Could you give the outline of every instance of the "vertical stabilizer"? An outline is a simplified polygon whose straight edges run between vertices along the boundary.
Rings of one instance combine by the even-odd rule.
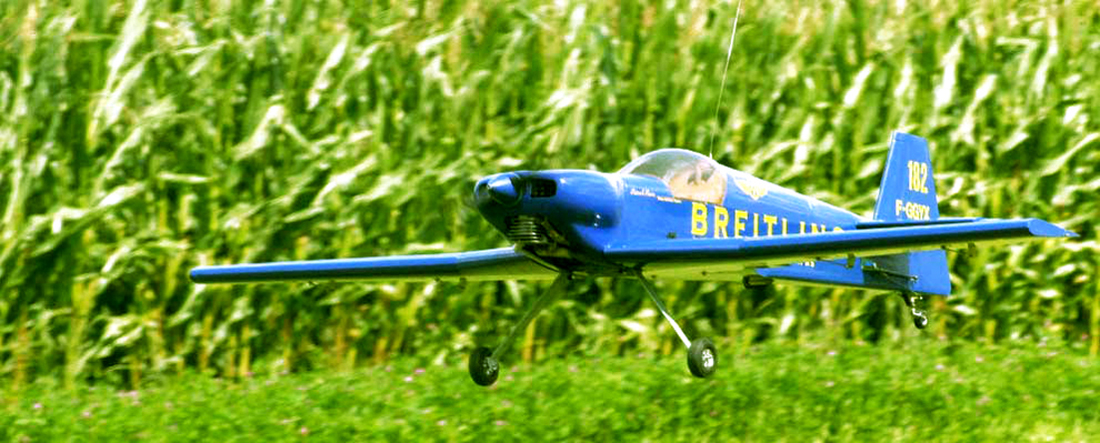
[[[891,136],[890,150],[880,186],[874,214],[876,220],[892,221],[909,220],[933,220],[939,217],[932,167],[927,141],[920,137],[896,131]]]
[[[920,137],[896,131],[891,134],[890,148],[875,207],[874,219],[885,221],[918,221],[939,219],[939,214],[932,165],[927,141]],[[916,277],[909,285],[911,291],[949,296],[951,287],[945,251],[937,250],[908,253],[872,258],[878,267],[896,274]]]

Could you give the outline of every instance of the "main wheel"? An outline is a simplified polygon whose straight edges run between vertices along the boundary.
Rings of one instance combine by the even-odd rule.
[[[492,356],[492,351],[486,347],[478,347],[470,356],[468,367],[471,377],[476,384],[483,386],[490,386],[497,380],[499,373],[499,364]]]
[[[710,376],[715,370],[717,362],[716,348],[711,340],[707,338],[697,338],[691,345],[688,351],[688,366],[691,373],[696,377],[703,378]]]

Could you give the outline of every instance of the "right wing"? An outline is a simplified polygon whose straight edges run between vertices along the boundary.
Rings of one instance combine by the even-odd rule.
[[[940,222],[909,223],[894,225],[867,223],[864,228],[852,231],[746,238],[694,239],[672,240],[633,244],[614,245],[604,250],[605,257],[617,262],[632,265],[641,265],[645,271],[673,277],[697,279],[701,276],[742,272],[751,269],[781,266],[802,262],[828,260],[850,257],[869,257],[917,251],[967,247],[971,244],[993,244],[1047,238],[1077,237],[1074,233],[1040,219],[957,219]]]
[[[276,262],[198,267],[191,270],[190,277],[194,283],[247,283],[285,281],[316,281],[349,280],[398,282],[405,281],[439,281],[532,280],[553,279],[558,273],[539,264],[510,247],[488,250],[454,253],[322,260]]]

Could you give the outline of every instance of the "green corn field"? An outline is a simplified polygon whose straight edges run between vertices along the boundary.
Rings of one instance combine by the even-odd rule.
[[[759,340],[895,340],[920,334],[994,342],[1009,340],[1057,341],[1098,354],[1100,346],[1100,261],[1094,224],[1100,211],[1100,6],[1087,1],[745,1],[723,91],[721,86],[736,2],[433,1],[396,2],[149,0],[5,0],[0,12],[0,381],[16,389],[42,377],[72,385],[94,380],[136,387],[144,378],[195,371],[226,377],[321,368],[348,370],[409,353],[452,357],[500,339],[547,283],[395,284],[326,283],[205,286],[190,284],[186,272],[196,265],[472,250],[508,244],[469,205],[474,181],[504,170],[574,168],[613,171],[641,153],[673,145],[712,154],[720,162],[866,215],[872,212],[891,129],[910,131],[930,139],[942,216],[1042,217],[1083,235],[1072,241],[1035,242],[950,255],[954,296],[934,302],[929,330],[916,332],[900,299],[895,294],[788,286],[749,291],[736,284],[657,282],[689,332],[716,337],[723,352],[734,353]],[[570,353],[682,353],[677,340],[634,281],[580,281],[521,335],[508,359],[530,361]]]

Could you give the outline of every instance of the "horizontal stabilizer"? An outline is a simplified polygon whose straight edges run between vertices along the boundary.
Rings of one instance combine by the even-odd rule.
[[[407,281],[445,281],[522,280],[553,279],[557,273],[540,265],[512,248],[501,248],[488,250],[454,253],[305,261],[295,261],[199,267],[192,270],[189,277],[196,283],[251,283],[255,282],[357,280],[394,282]]]
[[[1076,234],[1040,219],[983,219],[978,221],[943,224],[937,223],[923,225],[812,234],[747,238],[691,239],[617,245],[605,249],[605,257],[615,261],[645,265],[646,270],[706,269],[711,272],[733,272],[741,269],[779,266],[806,261],[846,258],[850,255],[858,257],[878,256],[925,250],[963,248],[970,244],[988,244],[1047,238],[1076,237]]]

